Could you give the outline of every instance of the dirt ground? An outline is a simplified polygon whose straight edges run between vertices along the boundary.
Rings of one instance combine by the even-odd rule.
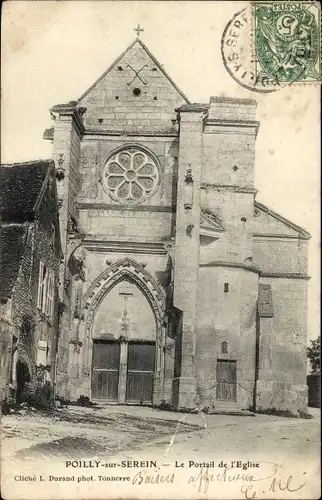
[[[109,456],[126,449],[134,449],[156,437],[172,435],[176,428],[178,421],[171,419],[161,419],[166,414],[161,411],[161,418],[143,416],[141,407],[141,414],[129,407],[124,407],[122,412],[118,411],[119,407],[112,406],[106,407],[86,407],[70,406],[63,409],[49,412],[26,409],[3,417],[2,422],[2,447],[6,456],[26,460],[41,456],[45,458],[86,458],[94,456]],[[200,428],[198,424],[182,423],[181,432],[191,432]]]
[[[39,458],[46,471],[38,473],[64,475],[74,473],[83,474],[75,477],[75,481],[83,481],[84,473],[90,474],[91,484],[82,484],[83,498],[110,498],[111,490],[97,480],[100,470],[67,469],[64,460],[100,460],[115,464],[125,460],[158,460],[158,470],[153,472],[154,476],[145,476],[151,473],[150,469],[127,469],[132,484],[131,495],[139,484],[137,478],[159,478],[159,465],[171,467],[172,472],[177,464],[184,463],[185,469],[175,471],[178,489],[173,493],[172,484],[164,486],[160,498],[181,498],[181,483],[193,496],[195,484],[187,485],[187,472],[198,474],[205,460],[214,460],[217,464],[224,460],[259,461],[263,472],[267,465],[277,467],[287,475],[274,476],[285,485],[288,478],[300,478],[305,477],[307,490],[303,487],[300,491],[288,496],[284,490],[274,492],[274,498],[306,498],[318,498],[320,470],[320,410],[309,408],[312,419],[290,418],[264,415],[246,416],[189,414],[163,411],[146,407],[108,405],[100,407],[90,408],[72,406],[49,413],[25,410],[20,414],[11,414],[2,417],[2,456],[10,492],[13,486],[21,486],[24,495],[18,498],[35,498],[34,491],[29,483],[17,483],[15,478],[18,470],[23,474],[39,472]],[[270,498],[270,484],[264,481],[262,494],[255,497],[245,495],[239,484],[231,483],[225,491],[213,489],[213,495],[205,498]],[[49,489],[43,488],[42,498],[54,498],[57,490],[57,498],[79,498],[70,484],[61,497],[61,486],[52,481]],[[157,486],[150,484],[151,494],[155,494]],[[39,487],[48,484],[39,482]],[[15,499],[15,495],[6,497]]]
[[[85,458],[102,455],[109,456],[117,455],[120,451],[161,447],[169,443],[174,434],[177,448],[185,448],[184,443],[194,442],[196,451],[214,448],[222,453],[238,450],[245,452],[260,452],[265,441],[265,453],[275,454],[283,449],[285,454],[290,453],[294,456],[311,457],[319,450],[319,428],[320,410],[310,408],[311,419],[295,419],[264,415],[248,416],[188,414],[162,411],[146,407],[110,405],[90,408],[73,406],[48,413],[35,410],[23,410],[19,413],[13,413],[2,418],[2,448],[5,455],[25,459],[39,455],[52,458],[73,457]]]

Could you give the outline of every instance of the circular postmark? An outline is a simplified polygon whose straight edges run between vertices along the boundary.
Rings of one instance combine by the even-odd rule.
[[[276,78],[268,76],[255,76],[252,66],[251,44],[249,42],[249,16],[248,9],[245,8],[234,15],[225,28],[221,41],[221,54],[226,69],[232,78],[243,87],[249,90],[256,92],[268,93],[277,90],[281,87],[279,82]]]

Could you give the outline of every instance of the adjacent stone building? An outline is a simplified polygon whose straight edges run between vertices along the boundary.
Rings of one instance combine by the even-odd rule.
[[[141,41],[137,38],[97,81],[76,101],[53,106],[50,111],[55,125],[44,133],[45,138],[53,141],[53,156],[57,170],[61,236],[65,263],[61,273],[61,297],[64,307],[58,357],[57,390],[62,397],[76,400],[81,394],[93,400],[160,405],[164,401],[177,408],[237,409],[250,407],[305,410],[307,405],[306,367],[307,255],[309,233],[257,201],[254,182],[255,142],[259,127],[256,118],[256,101],[212,96],[208,104],[191,103]]]
[[[22,398],[26,382],[34,385],[37,381],[50,382],[52,390],[55,373],[55,362],[59,329],[58,300],[58,285],[61,254],[59,223],[54,162],[50,160],[44,161],[40,160],[25,163],[1,165],[0,172],[0,302],[1,356],[1,400],[18,400]]]

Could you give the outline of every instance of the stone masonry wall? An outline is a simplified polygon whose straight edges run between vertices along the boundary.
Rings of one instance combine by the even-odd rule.
[[[174,305],[182,311],[182,341],[176,345],[180,352],[176,354],[176,358],[181,360],[180,378],[174,379],[174,400],[176,408],[194,407],[196,399],[196,386],[195,365],[196,343],[197,305],[199,262],[200,226],[200,189],[202,162],[202,112],[194,109],[181,111],[180,120],[180,149],[178,183],[178,193],[176,221],[175,259],[174,282]]]
[[[203,141],[203,156],[202,183],[245,186],[253,187],[254,181],[255,141],[258,124],[255,120],[256,102],[248,99],[239,99],[219,98],[211,97],[208,115],[206,120]]]
[[[80,171],[82,184],[79,193],[78,199],[79,203],[92,202],[118,205],[102,187],[102,177],[106,160],[117,148],[134,145],[142,146],[152,153],[156,157],[159,164],[159,171],[160,181],[158,189],[153,196],[142,202],[143,205],[152,206],[172,206],[175,202],[175,192],[177,173],[178,147],[178,140],[175,138],[126,138],[108,137],[97,138],[85,135],[81,145]]]
[[[58,290],[60,251],[58,239],[58,225],[56,196],[55,198],[52,183],[45,191],[42,202],[36,215],[36,221],[29,224],[24,251],[17,279],[14,287],[12,301],[12,322],[21,343],[20,349],[21,356],[27,363],[32,376],[37,360],[38,340],[44,340],[48,342],[47,365],[51,365],[51,380],[54,381],[54,368],[57,345],[58,327]],[[37,308],[38,285],[39,279],[39,263],[41,259],[55,274],[55,284],[53,317],[50,322]],[[32,326],[26,338],[21,337],[21,329],[29,321]],[[55,228],[56,239],[53,243],[53,224]]]
[[[80,181],[78,168],[80,152],[80,139],[79,132],[76,130],[72,115],[59,115],[54,123],[54,137],[53,158],[58,168],[59,160],[63,160],[64,178],[57,181],[57,192],[60,203],[60,211],[59,216],[62,248],[64,255],[66,252],[67,227],[70,216],[77,218],[76,198],[80,185]]]
[[[263,271],[276,273],[276,272],[307,274],[307,241],[297,238],[281,238],[255,237],[253,244],[253,260],[254,264],[260,267]]]
[[[23,254],[17,278],[13,289],[12,304],[12,323],[16,334],[19,340],[21,327],[24,320],[31,315],[35,320],[36,312],[36,304],[32,297],[31,282],[32,278],[38,281],[38,274],[35,272],[33,264],[33,244],[35,228],[32,224],[28,224],[27,232]],[[19,357],[28,364],[30,375],[32,373],[36,358],[37,342],[37,338],[35,334],[32,339],[27,339],[27,344],[19,345]]]
[[[62,250],[64,257],[64,262],[60,265],[59,288],[59,297],[62,302],[64,310],[60,318],[60,332],[57,361],[58,367],[56,380],[57,390],[60,396],[67,397],[68,372],[69,354],[69,313],[71,304],[70,299],[65,290],[65,278],[68,278],[68,272],[65,268],[68,261],[68,228],[72,216],[76,222],[78,218],[78,213],[76,201],[80,186],[80,181],[79,164],[80,154],[81,134],[74,111],[64,112],[62,109],[57,115],[54,125],[54,133],[53,156],[57,169],[61,160],[63,160],[62,166],[64,171],[64,175],[63,179],[57,180],[57,189],[60,206],[59,213],[60,230]]]
[[[216,217],[223,227],[224,231],[218,234],[218,241],[213,245],[201,249],[200,259],[204,263],[216,260],[234,262],[244,262],[253,256],[252,241],[253,198],[253,193],[236,192],[233,188],[217,187],[209,187],[201,191],[201,205],[204,210],[210,210]]]
[[[246,131],[233,127],[222,129],[221,125],[211,126],[206,126],[206,130],[203,141],[203,167],[202,182],[211,184],[216,183],[216,184],[246,186],[252,187],[254,184],[254,165],[255,135],[252,129]]]
[[[142,131],[155,132],[159,133],[173,131],[176,126],[176,120],[175,109],[186,102],[184,98],[169,80],[161,68],[151,56],[141,42],[137,40],[132,46],[105,75],[88,90],[81,99],[81,105],[87,108],[84,118],[85,127],[91,130],[133,132]]]
[[[255,382],[256,330],[255,316],[256,308],[258,274],[237,268],[228,268],[223,265],[219,267],[201,267],[199,275],[199,290],[203,290],[198,296],[198,319],[196,350],[196,368],[199,399],[202,405],[212,409],[216,408],[216,373],[217,359],[237,361],[237,402],[241,408],[247,408],[252,404]],[[221,352],[221,342],[228,342],[228,351],[226,355]],[[228,292],[225,292],[224,283],[228,284]]]
[[[266,334],[270,337],[269,354],[259,351],[260,358],[265,355],[266,361],[263,365],[265,369],[263,373],[260,372],[258,388],[257,408],[275,408],[279,410],[291,410],[295,412],[299,409],[306,412],[307,406],[306,363],[307,333],[307,281],[303,279],[271,278],[260,278],[262,283],[270,284],[272,288],[272,296],[274,311],[273,319],[262,318],[260,324],[260,335]]]

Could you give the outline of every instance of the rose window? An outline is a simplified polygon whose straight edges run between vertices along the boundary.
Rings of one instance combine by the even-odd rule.
[[[158,169],[155,161],[150,155],[143,151],[136,148],[130,148],[116,153],[109,159],[105,167],[103,176],[105,187],[112,198],[116,199],[117,201],[138,202],[149,197],[156,191],[159,179]]]

